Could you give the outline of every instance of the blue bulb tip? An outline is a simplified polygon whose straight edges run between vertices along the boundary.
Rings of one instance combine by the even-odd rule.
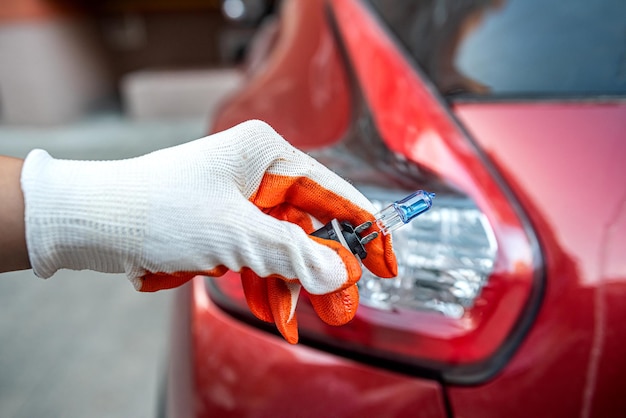
[[[432,200],[435,196],[435,193],[428,192],[420,190],[396,202],[394,206],[395,206],[404,224],[408,223],[413,219],[431,208],[432,204]]]

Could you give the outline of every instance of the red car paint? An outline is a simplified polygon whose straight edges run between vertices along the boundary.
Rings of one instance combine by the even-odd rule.
[[[236,417],[241,416],[319,417],[324,416],[410,416],[416,410],[423,411],[424,416],[445,417],[441,388],[437,382],[399,375],[311,349],[301,344],[293,346],[279,338],[241,323],[221,311],[209,298],[203,281],[195,280],[192,287],[193,361],[195,378],[194,403],[196,416]],[[225,280],[239,280],[238,276],[232,274]]]
[[[345,71],[320,1],[308,1],[286,2],[277,35],[273,35],[276,41],[269,40],[265,43],[272,45],[272,52],[260,63],[255,64],[256,69],[242,90],[224,105],[215,121],[212,132],[223,130],[249,119],[252,113],[256,119],[264,120],[272,126],[281,126],[280,133],[286,138],[297,138],[297,145],[303,148],[328,144],[341,138],[348,126],[350,114],[350,92]]]
[[[497,378],[483,385],[467,388],[453,387],[448,390],[454,410],[464,417],[496,417],[505,414],[511,417],[544,416],[566,416],[600,417],[623,416],[626,411],[626,399],[621,378],[626,371],[624,344],[626,340],[626,265],[624,257],[626,246],[626,166],[623,161],[626,151],[626,103],[611,104],[591,103],[546,103],[542,104],[519,104],[463,105],[455,111],[505,177],[530,215],[541,240],[546,269],[546,290],[540,311],[528,336],[512,360]]]
[[[168,390],[169,416],[334,416],[513,417],[600,417],[625,416],[626,399],[622,377],[626,372],[623,346],[626,342],[626,165],[626,102],[622,100],[498,103],[456,103],[452,108],[456,125],[430,85],[423,85],[369,13],[357,0],[331,1],[331,13],[382,136],[390,148],[445,175],[476,199],[481,208],[499,224],[521,229],[516,214],[510,213],[506,195],[490,173],[465,152],[464,129],[495,169],[524,211],[539,241],[545,287],[538,314],[511,355],[490,379],[468,386],[390,371],[372,364],[305,346],[292,346],[273,335],[242,322],[220,309],[208,296],[204,279],[198,278],[178,292]],[[321,1],[287,2],[283,22],[308,22],[308,37],[296,39],[297,26],[283,23],[279,39],[283,46],[269,56],[264,70],[254,74],[244,92],[231,100],[217,117],[215,131],[249,118],[264,118],[296,145],[304,148],[338,142],[349,123],[350,107],[348,80]],[[483,299],[493,304],[478,315],[465,340],[450,338],[447,343],[474,350],[439,354],[435,340],[428,354],[442,361],[470,362],[488,356],[508,339],[509,332],[528,299],[530,279],[506,287],[506,279],[500,287],[486,289]],[[283,77],[301,86],[311,86],[323,56],[328,62],[327,80],[315,86],[338,100],[316,101],[312,88],[279,89]],[[499,259],[498,272],[531,273],[532,255],[523,253],[521,264]],[[239,281],[235,272],[217,280]],[[500,242],[508,242],[506,231],[500,231]]]

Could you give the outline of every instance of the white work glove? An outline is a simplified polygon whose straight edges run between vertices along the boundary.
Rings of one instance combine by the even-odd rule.
[[[294,148],[262,121],[249,121],[230,129],[198,140],[131,159],[116,161],[78,161],[56,160],[43,150],[33,150],[25,160],[22,177],[25,206],[26,236],[30,261],[36,275],[47,279],[60,268],[93,270],[112,273],[125,272],[138,291],[151,291],[178,286],[198,274],[219,276],[229,269],[242,272],[247,299],[253,312],[264,320],[275,322],[288,340],[298,340],[294,310],[301,284],[312,296],[331,294],[314,302],[323,320],[338,324],[347,322],[354,314],[358,300],[355,283],[361,276],[360,263],[351,252],[335,242],[308,236],[313,230],[311,216],[324,223],[336,218],[358,225],[373,218],[374,209],[368,200],[350,185],[310,157]],[[378,238],[369,244],[365,265],[382,278],[394,276],[397,270],[389,238]],[[348,300],[335,304],[338,296]]]

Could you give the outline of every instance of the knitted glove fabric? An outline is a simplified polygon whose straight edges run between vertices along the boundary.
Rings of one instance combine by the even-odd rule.
[[[253,312],[263,319],[275,322],[288,341],[297,342],[295,307],[301,285],[315,300],[322,318],[330,323],[346,323],[359,300],[354,285],[362,273],[358,259],[338,243],[308,236],[313,229],[311,217],[325,223],[336,217],[357,225],[372,219],[374,210],[369,201],[350,185],[310,157],[294,148],[262,121],[249,121],[227,130],[198,140],[131,159],[116,161],[72,161],[55,159],[43,150],[33,150],[26,159],[22,173],[22,185],[25,201],[26,238],[31,264],[36,275],[47,279],[61,268],[94,270],[113,273],[124,272],[139,291],[152,291],[179,286],[196,275],[220,276],[228,269],[241,272],[247,299]],[[395,276],[396,266],[390,239],[382,238],[369,243],[365,264],[373,273],[383,277]],[[354,302],[336,302],[343,291],[348,293]]]

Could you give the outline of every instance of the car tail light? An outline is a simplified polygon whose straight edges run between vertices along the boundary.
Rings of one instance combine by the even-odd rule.
[[[394,246],[399,264],[399,276],[394,279],[379,279],[366,272],[359,283],[361,302],[355,319],[343,327],[331,327],[318,319],[304,294],[298,306],[298,317],[301,341],[355,359],[405,372],[431,376],[452,383],[465,384],[482,382],[495,374],[508,360],[529,328],[538,308],[543,288],[542,263],[538,243],[529,222],[512,194],[488,159],[464,131],[428,80],[397,46],[374,15],[355,0],[330,1],[338,35],[362,97],[361,110],[356,99],[353,127],[346,140],[332,147],[313,151],[313,156],[345,177],[381,208],[416,189],[436,191],[437,197],[431,210],[394,233]],[[217,303],[239,316],[248,310],[238,281],[227,278],[211,281],[212,295]]]
[[[394,232],[392,236],[398,264],[398,276],[393,279],[381,279],[365,270],[359,284],[360,304],[386,310],[412,310],[433,311],[452,318],[461,318],[474,304],[494,267],[497,249],[497,244],[491,227],[486,217],[468,198],[459,196],[441,196],[431,209],[415,221]],[[379,210],[397,198],[387,190],[362,187],[362,191]]]

